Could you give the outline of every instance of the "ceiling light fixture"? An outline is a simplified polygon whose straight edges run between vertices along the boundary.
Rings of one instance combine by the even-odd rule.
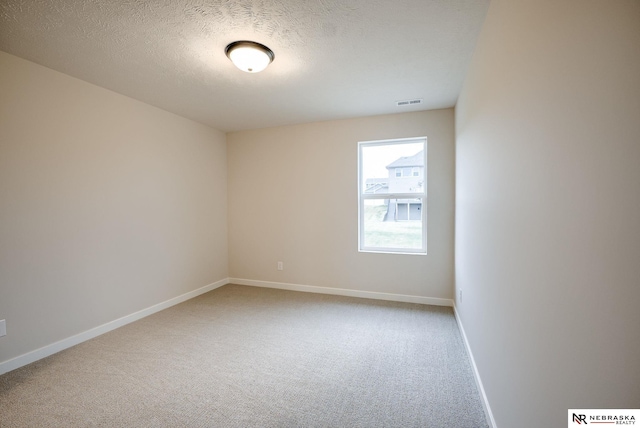
[[[237,41],[228,45],[225,49],[226,54],[236,67],[243,71],[251,73],[256,73],[263,70],[274,60],[275,56],[272,50],[262,44],[250,41]]]

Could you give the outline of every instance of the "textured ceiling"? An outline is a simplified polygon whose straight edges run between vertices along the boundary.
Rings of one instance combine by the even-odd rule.
[[[361,116],[450,107],[455,104],[490,0],[203,0],[0,0],[0,49],[7,52],[225,131],[230,131]],[[275,61],[262,73],[250,74],[237,70],[224,54],[225,45],[237,40],[252,40],[269,46],[275,53]],[[396,107],[395,101],[423,98],[423,105]]]

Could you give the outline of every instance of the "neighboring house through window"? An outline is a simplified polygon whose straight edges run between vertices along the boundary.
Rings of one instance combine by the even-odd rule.
[[[426,254],[426,137],[406,139],[362,142],[358,143],[359,179],[359,251]]]

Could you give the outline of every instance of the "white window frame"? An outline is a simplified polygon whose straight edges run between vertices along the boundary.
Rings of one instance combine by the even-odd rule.
[[[415,137],[409,138],[367,141],[358,142],[358,155],[357,153],[358,164],[358,251],[369,253],[408,254],[417,255],[427,255],[427,172],[428,168],[427,159],[427,137]],[[364,184],[362,175],[363,167],[362,151],[363,147],[388,145],[397,144],[408,144],[411,143],[423,143],[424,147],[424,163],[422,192],[412,193],[365,193]],[[364,244],[364,235],[363,231],[364,223],[364,205],[365,201],[375,199],[420,199],[422,204],[421,214],[422,228],[422,247],[418,249],[411,248],[366,247]],[[395,176],[396,172],[395,169],[393,175]]]

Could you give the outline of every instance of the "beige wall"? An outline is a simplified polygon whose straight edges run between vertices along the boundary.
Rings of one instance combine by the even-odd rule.
[[[493,0],[456,111],[456,287],[463,290],[463,300],[456,302],[498,427],[564,426],[568,408],[637,408],[640,402],[640,156],[640,2],[633,0],[602,1],[598,0],[526,1]]]
[[[7,319],[8,336],[0,338],[0,362],[4,361],[227,277],[226,147],[224,134],[207,127],[5,53],[0,52],[0,319]]]
[[[229,275],[234,278],[449,299],[453,298],[453,233],[454,117],[452,109],[370,117],[232,133],[227,135],[229,183]],[[357,141],[386,139],[418,136],[428,136],[428,256],[359,253],[357,242]],[[284,261],[284,271],[277,271],[277,261]]]

